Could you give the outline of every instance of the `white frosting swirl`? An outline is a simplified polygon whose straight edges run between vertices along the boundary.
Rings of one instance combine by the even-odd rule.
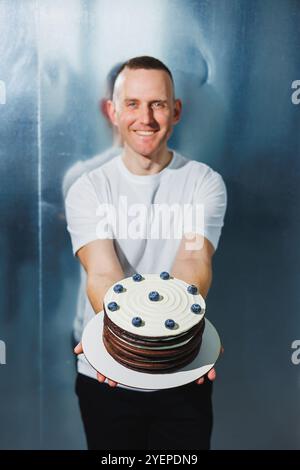
[[[112,286],[107,292],[104,299],[104,303],[106,312],[111,321],[124,330],[140,336],[161,337],[176,336],[190,329],[201,321],[205,313],[206,304],[204,299],[200,294],[192,295],[187,290],[188,284],[181,280],[174,278],[163,280],[156,274],[143,274],[143,280],[139,282],[133,281],[132,277],[126,278],[115,284],[121,284],[125,290],[120,293],[115,293]],[[151,301],[148,296],[151,291],[157,291],[160,295],[160,300],[156,301]],[[142,326],[136,327],[132,324],[132,317],[140,317],[143,322]],[[173,319],[176,324],[175,328],[170,329],[165,326],[166,319]],[[109,302],[117,302],[119,309],[113,312],[108,309]],[[192,304],[199,304],[201,307],[201,313],[197,314],[191,311]]]

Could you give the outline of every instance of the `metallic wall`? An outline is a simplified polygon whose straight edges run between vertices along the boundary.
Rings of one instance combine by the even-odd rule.
[[[71,334],[79,277],[78,264],[72,257],[63,211],[62,182],[66,171],[79,160],[89,159],[111,144],[110,130],[98,110],[98,101],[105,91],[105,76],[114,64],[135,55],[150,54],[163,59],[174,73],[177,91],[184,101],[183,119],[172,138],[171,145],[190,157],[207,163],[223,175],[228,188],[228,209],[222,237],[214,262],[214,280],[208,299],[208,315],[221,333],[226,352],[218,364],[218,379],[215,385],[215,423],[212,447],[225,449],[300,448],[300,368],[291,362],[291,343],[300,337],[298,313],[300,309],[299,283],[300,193],[300,139],[299,134],[300,106],[292,103],[292,82],[300,78],[300,3],[296,0],[186,0],[139,2],[135,0],[26,0],[0,0],[0,205],[1,209],[0,252],[0,340],[6,344],[6,361],[0,359],[0,448],[85,448],[85,442],[73,389],[75,372],[71,346]]]

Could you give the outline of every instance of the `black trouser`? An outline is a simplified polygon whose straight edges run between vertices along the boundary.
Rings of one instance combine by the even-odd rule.
[[[209,449],[212,426],[212,383],[206,378],[204,384],[198,385],[194,382],[184,386],[152,392],[144,392],[128,390],[118,387],[112,388],[82,374],[78,374],[76,384],[76,391],[78,398],[89,449],[100,450],[134,450],[139,449],[196,450]]]

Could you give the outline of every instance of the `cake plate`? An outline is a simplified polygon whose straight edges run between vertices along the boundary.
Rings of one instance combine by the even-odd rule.
[[[206,374],[214,365],[220,353],[221,344],[219,336],[215,328],[209,320],[205,319],[205,328],[202,339],[202,344],[199,352],[195,359],[188,365],[174,372],[156,374],[134,371],[120,364],[110,356],[105,347],[102,339],[103,323],[103,310],[91,319],[84,329],[82,340],[83,350],[87,360],[95,370],[101,372],[101,374],[125,387],[149,390],[154,390],[167,389],[181,386],[194,381]]]

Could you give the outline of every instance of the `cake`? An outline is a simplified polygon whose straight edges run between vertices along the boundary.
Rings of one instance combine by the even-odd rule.
[[[193,361],[200,349],[205,325],[205,303],[196,286],[188,284],[181,280],[171,277],[166,271],[159,274],[135,274],[113,285],[106,293],[104,300],[103,342],[108,352],[117,362],[130,369],[142,372],[155,373],[164,373],[176,371]]]

